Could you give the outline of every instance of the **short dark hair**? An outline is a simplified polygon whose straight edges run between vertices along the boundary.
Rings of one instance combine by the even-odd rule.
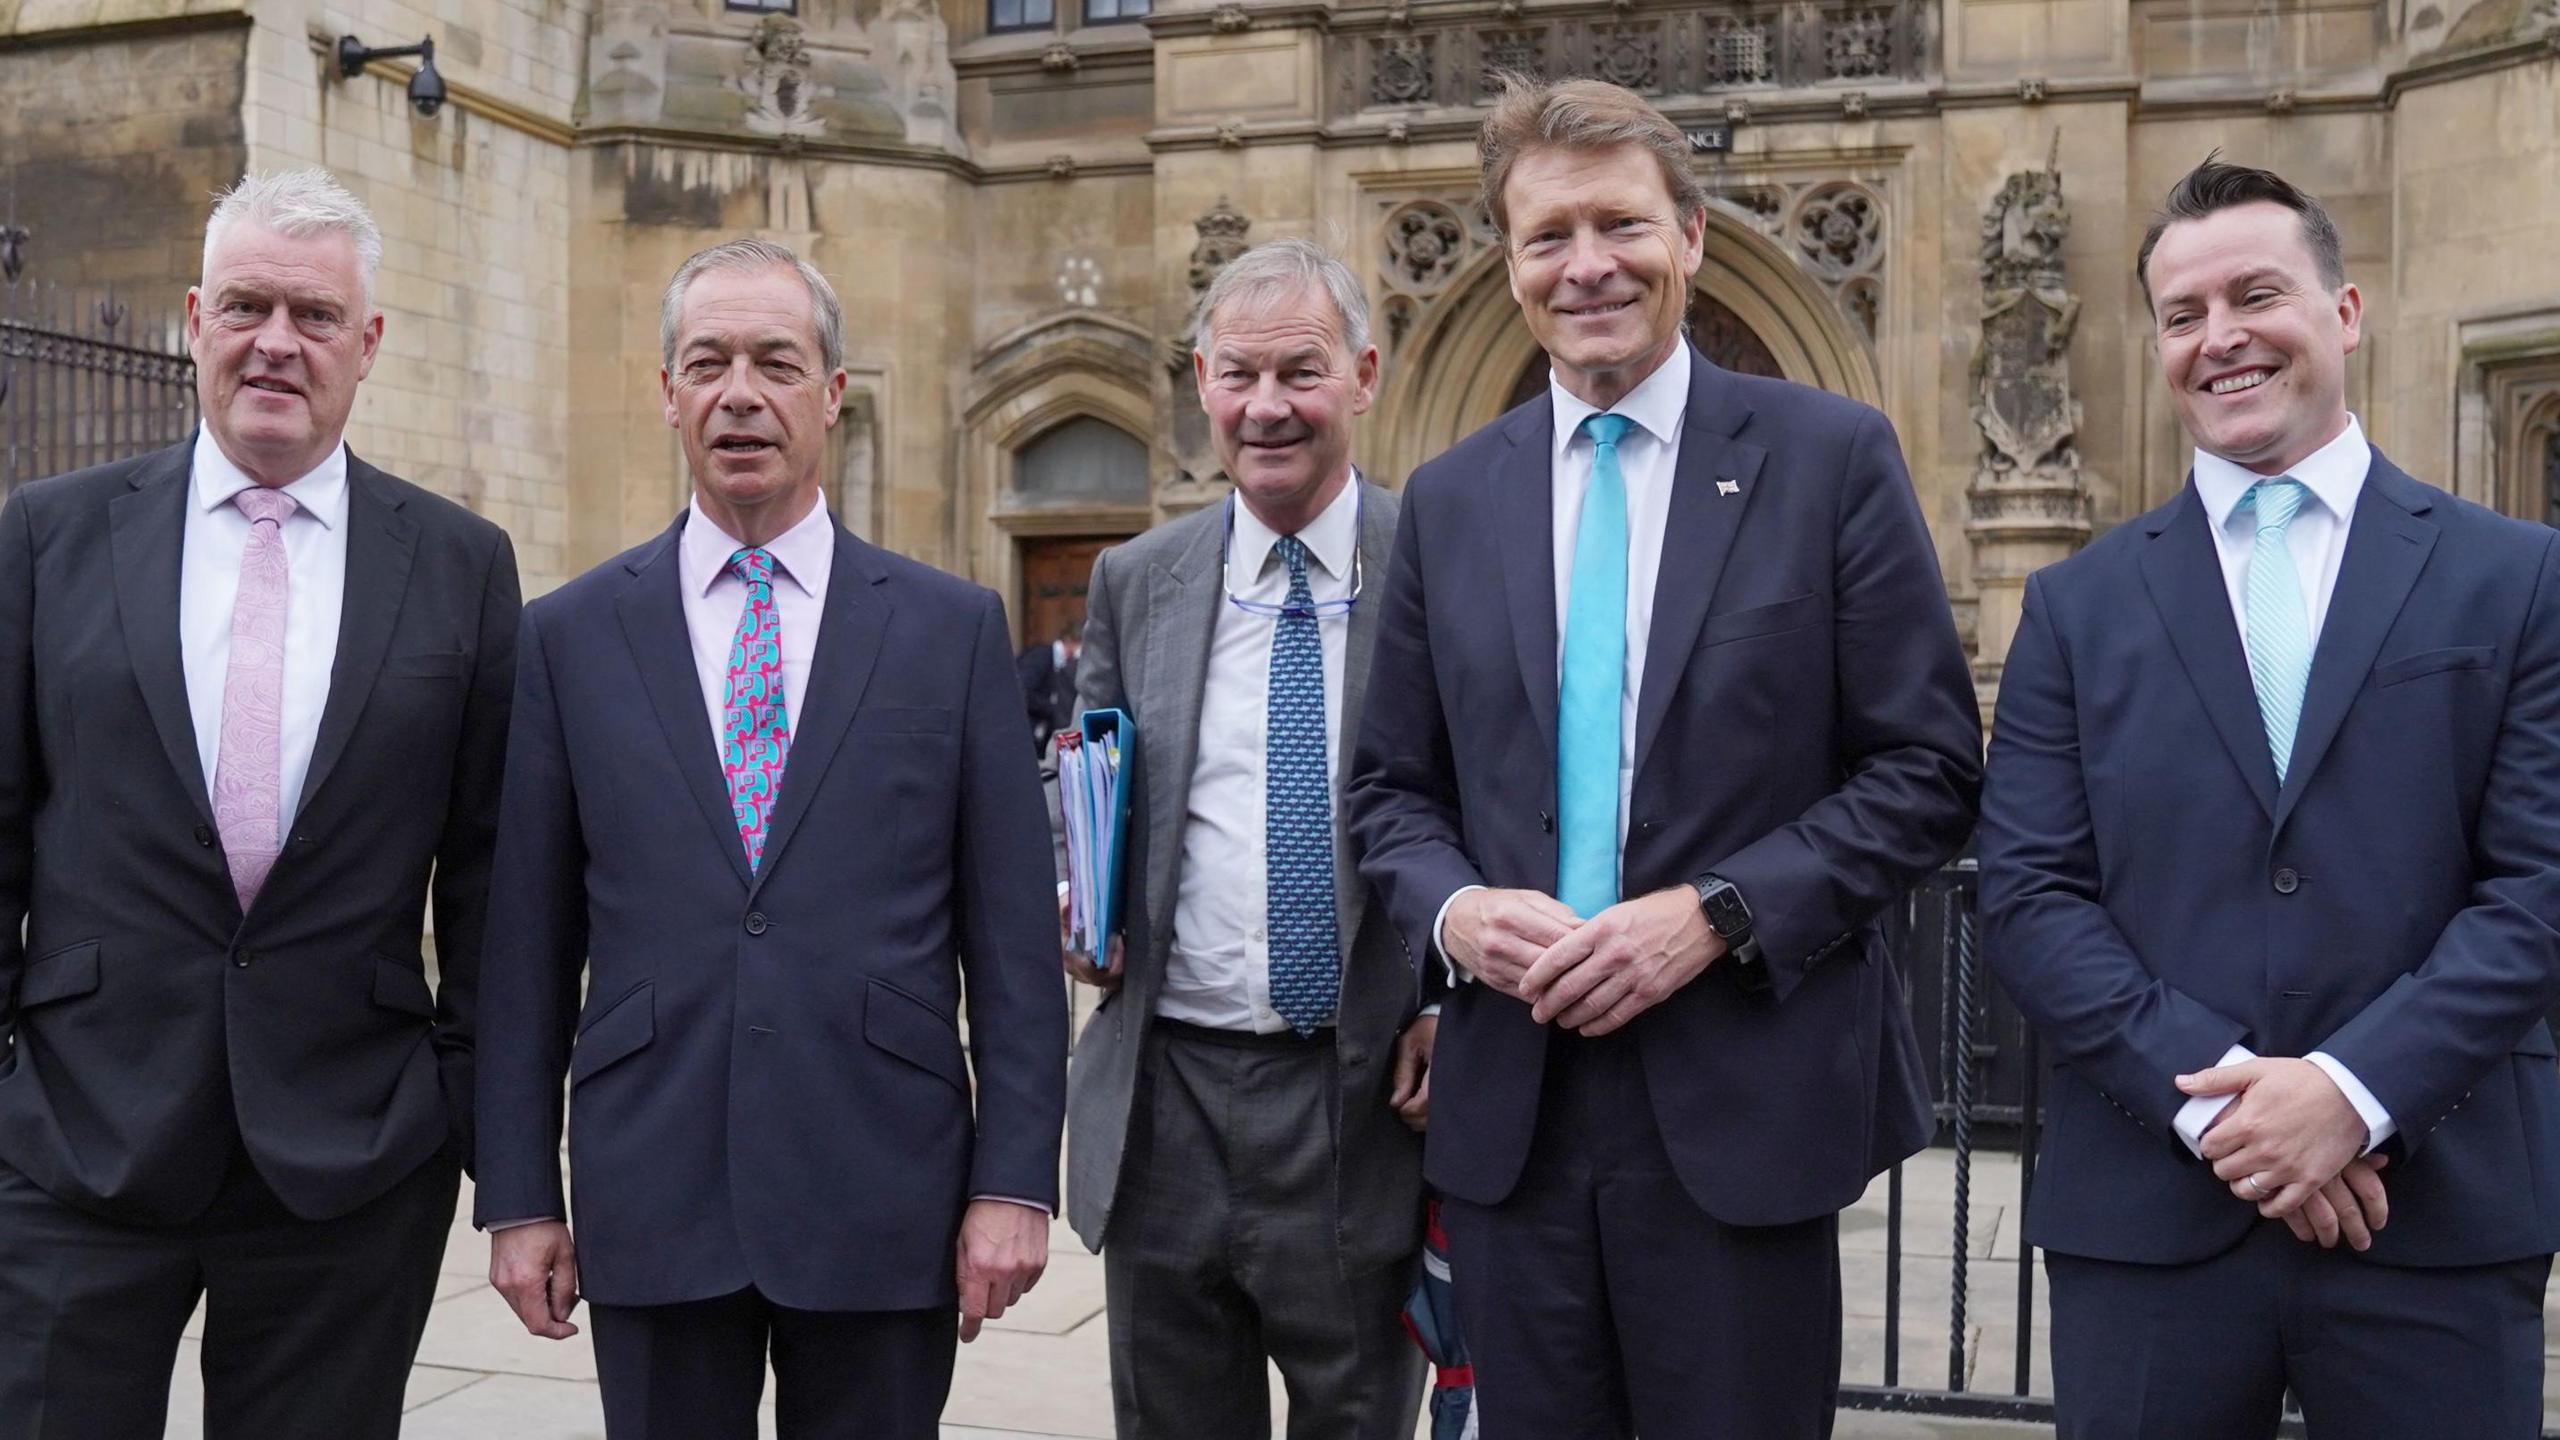
[[[2274,203],[2294,212],[2299,219],[2304,240],[2315,261],[2321,282],[2334,291],[2346,283],[2341,237],[2332,218],[2321,202],[2271,171],[2221,162],[2216,151],[2180,179],[2148,226],[2137,257],[2137,277],[2149,306],[2152,297],[2147,272],[2150,258],[2167,228],[2177,222],[2202,218],[2219,211],[2253,203]]]

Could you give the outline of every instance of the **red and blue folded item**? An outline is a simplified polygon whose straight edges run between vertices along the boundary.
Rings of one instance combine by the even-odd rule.
[[[1404,1326],[1434,1366],[1434,1383],[1430,1402],[1431,1440],[1474,1440],[1477,1434],[1472,1366],[1454,1302],[1447,1239],[1441,1223],[1439,1200],[1428,1201],[1422,1270],[1402,1315]]]

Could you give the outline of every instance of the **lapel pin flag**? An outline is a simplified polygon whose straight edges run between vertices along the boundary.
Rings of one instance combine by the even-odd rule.
[[[1741,489],[1738,481],[1719,479],[1717,483],[1718,494],[1722,496],[1730,496],[1737,495]]]

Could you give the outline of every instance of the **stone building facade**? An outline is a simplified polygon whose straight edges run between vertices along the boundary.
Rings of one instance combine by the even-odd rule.
[[[850,384],[830,455],[831,502],[856,531],[1001,590],[1031,639],[1069,613],[1094,548],[1223,494],[1184,355],[1192,298],[1224,259],[1257,239],[1306,234],[1351,258],[1377,306],[1386,378],[1358,458],[1389,484],[1536,384],[1539,363],[1474,200],[1473,135],[1494,66],[1598,75],[1644,91],[1687,129],[1713,201],[1695,330],[1712,355],[1869,399],[1895,420],[1989,689],[2026,572],[2174,491],[2187,455],[2154,363],[2132,261],[2150,207],[2206,151],[2281,170],[2333,205],[2369,308],[2352,400],[2373,438],[2416,474],[2518,514],[2560,519],[2560,0],[1153,0],[923,0],[0,0],[0,188],[49,278],[176,297],[194,276],[206,194],[244,168],[324,163],[370,200],[387,231],[385,357],[361,395],[350,438],[369,458],[462,498],[515,533],[531,590],[545,588],[662,527],[683,497],[682,459],[656,397],[658,291],[683,255],[742,231],[791,243],[833,278],[847,306]],[[414,61],[382,60],[342,79],[333,52],[344,34],[381,46],[432,38],[451,102],[421,118],[403,95]]]

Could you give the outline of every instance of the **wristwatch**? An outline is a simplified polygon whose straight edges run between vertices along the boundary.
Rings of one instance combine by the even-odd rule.
[[[1754,935],[1753,917],[1739,890],[1720,876],[1708,874],[1693,881],[1705,919],[1712,930],[1725,941],[1732,957],[1743,965],[1757,965],[1762,957]]]

